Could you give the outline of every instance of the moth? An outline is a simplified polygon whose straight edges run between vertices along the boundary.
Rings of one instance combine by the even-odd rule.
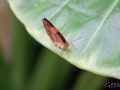
[[[70,43],[66,41],[66,40],[63,36],[53,24],[45,18],[43,19],[42,19],[44,26],[46,30],[46,32],[50,38],[51,40],[54,44],[55,45],[61,49],[62,49],[61,55],[64,49],[65,50],[68,57],[69,59],[68,51],[67,53],[67,48],[71,45],[75,48],[72,43],[71,41]],[[80,36],[80,38],[81,38],[81,37]]]

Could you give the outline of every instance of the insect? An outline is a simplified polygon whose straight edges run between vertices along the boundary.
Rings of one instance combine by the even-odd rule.
[[[44,26],[46,30],[46,32],[50,38],[51,40],[54,44],[55,45],[61,49],[62,49],[61,55],[64,49],[66,52],[67,56],[68,55],[68,59],[69,59],[69,56],[67,50],[67,48],[71,45],[75,48],[72,43],[73,42],[67,42],[63,36],[54,25],[49,22],[51,21],[49,21],[45,18],[43,19],[42,19]],[[80,38],[81,38],[81,37],[80,36]],[[78,37],[78,39],[79,39],[79,38]],[[77,39],[76,38],[76,40],[77,40]],[[75,40],[74,39],[74,41],[75,41]]]

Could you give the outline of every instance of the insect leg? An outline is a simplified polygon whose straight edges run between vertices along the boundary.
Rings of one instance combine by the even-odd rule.
[[[62,51],[60,54],[63,55],[63,48]]]
[[[71,41],[69,47],[71,45],[76,49],[78,48],[74,47],[74,45],[72,43]]]
[[[65,50],[68,57],[69,60],[69,56],[66,48]]]

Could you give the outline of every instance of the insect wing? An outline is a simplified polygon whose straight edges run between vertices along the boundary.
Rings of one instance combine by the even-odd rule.
[[[50,22],[45,18],[43,20],[42,18],[44,26],[46,30],[46,32],[49,36],[53,43],[57,46],[61,48],[65,45],[66,41],[65,39],[62,35]]]

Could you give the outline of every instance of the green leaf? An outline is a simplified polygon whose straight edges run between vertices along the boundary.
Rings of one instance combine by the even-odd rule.
[[[8,71],[11,69],[8,69],[7,64],[6,66],[5,61],[2,55],[2,51],[1,53],[2,50],[0,49],[1,50],[0,53],[0,90],[13,90],[13,88],[11,82],[10,76]]]
[[[12,20],[13,22],[11,23],[14,23],[14,27],[12,28],[13,32],[12,30],[13,34],[12,33],[13,37],[13,51],[12,49],[13,53],[13,62],[11,70],[11,77],[12,83],[14,87],[14,90],[23,90],[24,87],[28,78],[30,71],[31,65],[33,60],[35,60],[36,55],[37,57],[37,52],[36,52],[38,48],[36,46],[33,41],[33,40],[28,34],[26,31],[25,27],[12,15],[14,14],[10,15],[12,16]]]
[[[119,41],[120,35],[120,1],[118,0],[65,0],[15,0],[8,0],[10,6],[15,14],[19,19],[25,26],[30,35],[32,36],[39,42],[57,54],[64,58],[69,62],[80,68],[90,71],[97,74],[116,78],[120,78],[120,39]],[[67,41],[71,41],[76,39],[82,36],[82,38],[78,40],[73,42],[73,45],[78,48],[74,50],[74,48],[70,46],[68,50],[68,53],[70,57],[69,60],[65,52],[62,56],[60,54],[61,50],[54,45],[49,38],[46,33],[41,20],[41,19],[45,17],[49,20],[56,26],[66,39]]]
[[[72,90],[103,90],[103,86],[107,83],[105,82],[108,82],[109,78],[104,77],[93,74],[89,72],[83,71],[85,72],[82,71],[78,76],[78,78],[77,78],[73,87]]]

